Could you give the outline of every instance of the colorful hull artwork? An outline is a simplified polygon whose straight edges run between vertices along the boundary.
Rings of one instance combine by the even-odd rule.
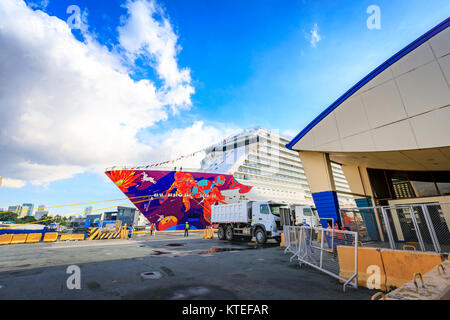
[[[191,229],[204,229],[211,224],[211,206],[217,204],[224,204],[231,195],[235,197],[249,193],[253,187],[244,185],[236,181],[232,175],[226,174],[194,172],[147,170],[113,170],[105,173],[116,185],[133,203],[150,222],[156,224],[158,230],[182,230],[186,221],[190,224]]]

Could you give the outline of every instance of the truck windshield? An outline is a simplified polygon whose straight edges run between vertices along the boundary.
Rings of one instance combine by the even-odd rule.
[[[283,208],[288,209],[290,208],[286,205],[282,204],[270,204],[269,207],[270,205],[271,212],[273,215],[280,216],[280,209]]]

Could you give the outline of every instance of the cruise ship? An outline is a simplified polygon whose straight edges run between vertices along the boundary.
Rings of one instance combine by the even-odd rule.
[[[192,158],[188,162],[185,158],[172,161],[167,161],[162,164],[142,167],[111,169],[107,170],[106,174],[134,204],[151,223],[155,223],[158,230],[173,230],[182,229],[187,220],[193,229],[203,229],[211,224],[211,206],[215,204],[236,202],[240,200],[269,200],[291,204],[313,205],[313,201],[307,180],[300,159],[296,153],[285,148],[288,139],[279,135],[276,131],[259,128],[253,128],[241,132],[201,151],[196,164],[192,165]],[[349,189],[339,164],[332,164],[337,189],[345,193]],[[338,200],[351,203],[351,198],[344,196]],[[191,165],[190,169],[183,167],[187,162]]]

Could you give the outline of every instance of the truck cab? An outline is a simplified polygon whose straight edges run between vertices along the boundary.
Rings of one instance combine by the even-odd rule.
[[[310,206],[306,205],[295,205],[293,209],[294,210],[295,218],[295,224],[298,225],[302,223],[303,222],[305,222],[310,226],[314,227],[320,225],[320,222],[316,209]]]
[[[285,210],[289,210],[289,206],[285,204],[274,203],[270,201],[256,201],[252,203],[252,219],[251,224],[254,236],[255,236],[258,243],[263,243],[269,238],[274,238],[281,241],[282,224],[281,226],[281,213]],[[261,233],[257,233],[258,229],[261,229],[265,232]]]

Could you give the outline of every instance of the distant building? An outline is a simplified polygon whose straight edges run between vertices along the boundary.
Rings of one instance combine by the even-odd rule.
[[[45,209],[45,205],[39,205],[39,206],[34,215],[34,216],[36,220],[40,220],[43,216],[48,215],[49,215],[49,211],[47,210],[43,210]]]
[[[136,208],[126,207],[119,206],[118,208],[117,206],[117,219],[121,221],[122,221],[122,225],[126,225],[129,227],[132,222],[134,226],[138,220],[139,215],[139,211],[136,210]]]
[[[90,223],[91,225],[97,222],[107,221],[111,221],[120,220],[122,223],[122,225],[130,226],[132,224],[135,226],[143,226],[149,223],[148,221],[136,208],[119,206],[116,211],[111,211],[102,213],[94,214],[87,214],[86,218]]]
[[[34,204],[25,203],[22,205],[22,209],[19,215],[20,219],[21,218],[28,216],[33,216]]]
[[[9,206],[8,208],[8,212],[12,212],[18,214],[21,212],[22,208],[22,206],[18,205],[14,206]]]
[[[84,218],[88,216],[86,215],[90,215],[92,212],[93,207],[91,206],[87,206],[89,207],[85,207],[83,216]]]
[[[85,224],[86,218],[85,218],[81,216],[72,216],[70,222],[70,226],[73,227],[83,227]]]

